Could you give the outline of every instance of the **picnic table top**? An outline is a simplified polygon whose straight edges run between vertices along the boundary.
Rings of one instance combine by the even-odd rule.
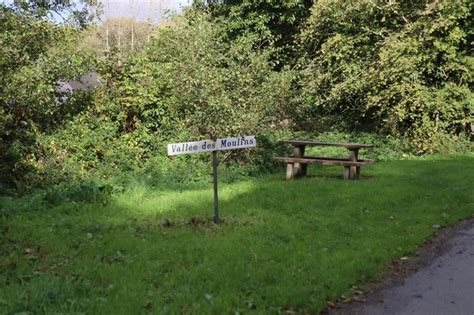
[[[348,149],[370,148],[374,146],[373,144],[368,144],[346,143],[337,143],[319,142],[315,141],[299,140],[284,140],[279,142],[284,143],[290,144],[294,146],[327,146],[344,147]]]

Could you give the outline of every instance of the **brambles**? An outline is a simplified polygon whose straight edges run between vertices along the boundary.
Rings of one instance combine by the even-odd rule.
[[[318,0],[311,5],[311,1],[291,1],[284,4],[236,1],[196,5],[159,25],[137,24],[132,21],[116,21],[120,39],[112,40],[100,33],[108,30],[107,24],[88,29],[79,23],[63,24],[53,23],[47,19],[46,9],[13,9],[1,4],[0,64],[2,73],[0,80],[0,183],[18,188],[69,180],[106,179],[147,175],[155,182],[166,182],[167,174],[176,173],[176,165],[188,165],[187,170],[176,174],[180,181],[199,181],[207,175],[206,156],[181,157],[172,162],[164,154],[166,143],[256,134],[259,146],[252,151],[232,152],[223,157],[223,163],[239,175],[257,174],[273,168],[269,158],[282,149],[277,143],[282,137],[325,138],[370,138],[380,149],[375,153],[378,158],[394,158],[407,154],[446,153],[467,150],[472,136],[473,99],[472,92],[472,1],[362,1]],[[100,85],[93,89],[73,92],[61,90],[61,84],[91,73],[99,75]],[[134,41],[132,46],[122,44],[127,38]]]

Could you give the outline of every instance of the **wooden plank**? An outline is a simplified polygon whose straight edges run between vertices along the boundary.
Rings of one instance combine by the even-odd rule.
[[[329,146],[339,147],[352,148],[370,148],[374,146],[373,144],[369,144],[347,143],[338,143],[318,142],[314,141],[298,140],[284,140],[279,142],[293,145],[294,146]]]
[[[279,161],[294,164],[292,163],[311,164],[331,165],[354,166],[363,166],[374,162],[371,160],[349,161],[344,159],[335,160],[337,159],[321,159],[309,158],[305,157],[303,158],[283,157],[275,157],[272,159]]]
[[[350,161],[346,158],[336,157],[324,157],[310,156],[306,156],[302,158],[309,159],[314,159],[318,160],[318,159],[322,160],[337,161]],[[369,164],[376,162],[374,160],[366,159],[358,159],[357,162],[363,162]]]

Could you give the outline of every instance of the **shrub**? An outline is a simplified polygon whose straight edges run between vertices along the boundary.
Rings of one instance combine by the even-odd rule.
[[[452,0],[441,1],[387,3],[383,1],[345,1],[333,0],[315,2],[303,39],[309,49],[316,52],[308,55],[306,66],[302,73],[302,117],[308,120],[322,118],[332,124],[336,123],[346,130],[370,130],[410,140],[411,150],[417,153],[429,153],[443,150],[446,140],[470,137],[470,121],[473,115],[473,95],[470,88],[472,84],[473,60],[471,52],[473,2]]]

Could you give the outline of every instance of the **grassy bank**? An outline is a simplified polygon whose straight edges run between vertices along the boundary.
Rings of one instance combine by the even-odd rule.
[[[53,206],[41,192],[21,199],[1,196],[0,309],[1,313],[29,312],[34,313],[78,312],[109,314],[151,313],[277,313],[289,310],[315,313],[324,308],[326,302],[343,294],[349,295],[351,286],[376,277],[392,260],[410,253],[438,229],[474,214],[474,197],[472,193],[472,180],[474,176],[474,159],[472,155],[408,161],[389,161],[376,163],[362,170],[363,178],[358,181],[341,181],[342,167],[311,168],[309,178],[287,182],[282,179],[283,173],[259,179],[220,186],[221,211],[224,222],[218,226],[211,223],[212,205],[212,186],[191,190],[161,190],[138,186],[95,203],[63,202]]]

